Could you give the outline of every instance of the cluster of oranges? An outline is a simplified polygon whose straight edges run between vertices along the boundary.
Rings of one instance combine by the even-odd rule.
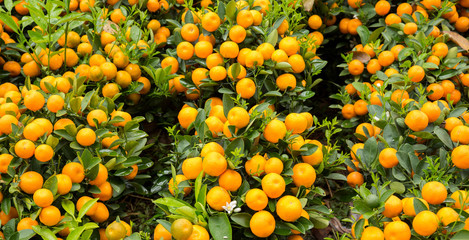
[[[239,0],[236,4],[238,10],[235,20],[235,24],[226,26],[215,11],[203,13],[186,11],[182,17],[183,24],[180,30],[182,41],[175,46],[177,55],[165,57],[160,64],[162,68],[170,67],[170,74],[181,74],[169,80],[169,90],[174,93],[185,93],[188,100],[195,100],[199,98],[202,89],[223,84],[228,80],[233,89],[241,98],[249,100],[257,94],[261,94],[263,83],[256,82],[253,75],[256,69],[263,67],[267,70],[269,66],[286,63],[289,69],[286,73],[280,74],[273,80],[280,91],[293,91],[299,85],[305,87],[306,81],[295,74],[300,74],[304,72],[308,61],[319,58],[314,54],[323,41],[323,35],[316,30],[301,38],[302,39],[285,35],[289,26],[286,20],[275,30],[280,36],[284,36],[278,43],[262,42],[252,48],[252,38],[250,39],[252,28],[260,25],[263,20],[263,14],[266,10],[266,6],[260,3],[264,1],[255,1],[252,7],[261,6],[260,10],[250,10],[247,2]],[[215,38],[221,30],[228,32],[227,41],[221,41]],[[181,69],[181,61],[194,61],[198,64],[184,65],[186,67]],[[193,23],[185,22],[187,12],[193,15]],[[310,59],[305,59],[306,52],[311,52]],[[317,25],[311,25],[316,29],[321,26],[322,22]],[[300,52],[300,46],[304,46],[305,51]],[[192,74],[186,74],[189,70]]]
[[[369,225],[369,221],[365,219],[361,220],[363,222],[362,229],[355,228],[356,224],[352,227],[352,236],[357,238],[356,233],[360,232],[360,239],[411,239],[411,228],[418,236],[425,237],[429,237],[438,231],[444,234],[452,230],[456,221],[462,224],[462,228],[454,231],[459,231],[462,229],[469,230],[469,219],[467,218],[462,223],[461,218],[468,210],[468,193],[464,190],[459,190],[451,194],[450,198],[452,203],[445,206],[444,204],[447,200],[448,195],[447,188],[442,182],[432,181],[424,184],[421,190],[421,197],[407,197],[402,199],[392,194],[385,202],[381,212],[384,217],[391,220],[391,222],[384,222],[384,231],[378,227]],[[401,218],[409,220],[409,224],[401,220]],[[424,209],[419,209],[418,205],[422,206]]]
[[[302,161],[291,166],[292,175],[285,175],[288,169],[284,169],[284,160],[271,156],[268,152],[251,156],[236,167],[231,155],[227,156],[223,144],[227,144],[246,135],[246,129],[250,123],[260,116],[269,119],[274,111],[269,107],[262,113],[256,112],[256,105],[249,112],[243,108],[235,106],[229,110],[226,117],[224,116],[222,101],[215,97],[210,99],[212,105],[210,115],[205,122],[216,141],[206,143],[201,149],[199,156],[185,159],[178,168],[183,173],[177,175],[168,182],[169,193],[175,196],[179,193],[186,197],[191,196],[193,181],[204,176],[216,178],[216,183],[206,194],[206,200],[211,209],[218,211],[227,211],[231,214],[234,209],[246,205],[245,210],[254,212],[250,221],[250,230],[256,236],[261,238],[270,236],[274,232],[276,224],[275,218],[271,212],[265,210],[270,199],[277,200],[274,211],[280,220],[286,222],[296,222],[301,216],[309,220],[309,215],[297,196],[298,190],[302,186],[308,189],[312,187],[316,179],[316,172],[313,166],[321,163],[323,159],[322,144],[316,140],[305,140],[300,136],[313,126],[313,118],[310,113],[291,113],[286,116],[284,121],[276,119],[269,120],[263,129],[263,141],[276,144],[280,141],[287,141],[286,135],[295,136],[289,141],[288,150],[284,152],[297,153],[304,144],[314,144],[319,148],[311,154],[302,156]],[[179,113],[179,122],[183,128],[191,128],[196,120],[199,110],[186,105]],[[156,238],[170,236],[173,232],[179,233],[182,228],[172,229],[170,234],[162,225],[158,225],[154,233]],[[250,181],[254,177],[260,181],[259,188],[252,188],[239,191],[244,181]],[[194,224],[192,234],[206,236],[201,239],[209,239],[208,231]],[[233,199],[242,199],[242,202],[229,206]],[[183,187],[177,186],[186,181],[191,182]],[[293,235],[292,239],[299,239],[300,235]],[[292,234],[299,234],[297,230],[292,230]],[[212,113],[222,117],[221,120]]]
[[[311,70],[311,63],[317,59],[316,50],[323,42],[323,35],[319,30],[323,25],[322,18],[314,15],[307,19],[312,32],[292,36],[288,20],[284,20],[274,29],[265,26],[265,22],[274,23],[277,19],[272,19],[269,10],[274,7],[267,0],[256,0],[251,5],[246,1],[236,1],[235,5],[227,4],[224,17],[210,10],[211,1],[201,1],[202,10],[186,10],[181,17],[182,24],[174,33],[176,41],[171,43],[176,50],[175,54],[165,57],[161,62],[161,68],[175,75],[168,82],[170,92],[184,94],[187,100],[197,101],[185,104],[178,113],[178,120],[183,132],[200,144],[193,146],[198,153],[183,153],[168,184],[169,195],[163,195],[168,199],[179,198],[188,203],[205,199],[207,205],[206,214],[200,213],[197,220],[184,216],[170,224],[159,223],[154,231],[154,239],[209,239],[213,232],[205,228],[209,217],[224,213],[235,216],[240,211],[249,213],[248,226],[243,226],[251,237],[265,238],[274,235],[275,228],[284,228],[284,235],[291,235],[288,239],[303,239],[299,234],[312,227],[285,228],[285,223],[299,225],[309,222],[308,206],[312,206],[309,200],[315,191],[316,169],[322,162],[328,148],[318,141],[306,137],[313,128],[314,118],[309,112],[295,111],[278,103],[278,95],[265,95],[269,90],[293,99],[306,89],[310,89],[306,80]],[[258,150],[231,147],[244,141],[260,146]],[[259,39],[253,38],[259,28],[268,29],[263,36],[257,35]],[[213,92],[224,88],[223,100]],[[201,197],[200,183],[205,185],[205,195]],[[158,206],[168,203],[156,201]],[[235,15],[227,15],[233,9]],[[275,72],[273,77],[268,71]],[[262,75],[268,75],[261,81]],[[292,8],[295,3],[287,5]],[[238,224],[230,221],[233,226]],[[273,207],[267,207],[273,202]],[[241,232],[235,234],[243,236]]]
[[[100,108],[99,97],[98,102],[85,104],[83,110],[73,108],[71,102],[77,101],[78,105],[84,102],[84,98],[61,92],[55,87],[47,88],[53,92],[49,93],[42,90],[36,85],[24,86],[20,89],[11,83],[0,84],[0,132],[5,138],[6,143],[0,156],[2,178],[5,189],[17,189],[16,191],[2,194],[7,194],[9,202],[13,198],[21,196],[22,200],[8,211],[0,213],[0,219],[3,226],[11,220],[16,221],[19,215],[23,217],[17,222],[16,231],[30,229],[40,223],[45,226],[52,227],[59,227],[59,236],[66,236],[76,228],[67,225],[72,213],[65,213],[60,206],[60,202],[68,199],[76,200],[75,206],[78,211],[89,201],[94,201],[85,214],[94,222],[101,223],[109,219],[109,210],[104,202],[111,200],[113,196],[113,187],[110,182],[111,176],[110,170],[126,169],[124,161],[112,163],[105,155],[100,154],[96,155],[100,149],[107,149],[126,156],[124,150],[119,148],[126,146],[127,142],[121,139],[122,133],[118,133],[133,119],[127,112],[115,109],[109,114],[105,108]],[[134,164],[128,168],[128,173],[123,178],[131,180],[138,174],[138,166]],[[98,189],[91,194],[86,194],[86,188],[93,187]],[[69,155],[74,151],[79,151],[78,156]],[[97,161],[94,165],[90,165],[90,161]],[[21,210],[14,208],[21,206]],[[28,204],[27,209],[23,204]]]
[[[357,222],[352,228],[352,236],[361,239],[411,239],[412,235],[423,237],[442,236],[452,231],[452,223],[466,219],[462,213],[466,208],[467,193],[463,190],[457,177],[433,176],[434,172],[426,169],[435,161],[453,162],[447,166],[438,165],[434,171],[449,171],[453,174],[469,167],[463,156],[466,152],[468,142],[466,138],[468,115],[465,107],[461,107],[465,102],[464,94],[468,85],[469,76],[465,67],[467,61],[461,43],[456,40],[451,44],[449,34],[453,40],[458,34],[447,27],[452,24],[457,32],[467,32],[469,25],[467,14],[467,1],[458,1],[457,3],[425,0],[417,4],[401,3],[395,6],[390,2],[381,0],[374,3],[377,19],[372,16],[367,19],[353,19],[343,18],[339,24],[340,33],[361,36],[362,43],[353,48],[355,52],[346,57],[347,64],[341,64],[345,69],[342,73],[350,76],[351,81],[344,87],[340,98],[343,103],[341,112],[345,122],[355,127],[354,134],[359,143],[349,143],[351,160],[346,162],[349,173],[347,181],[351,187],[359,187],[365,183],[372,183],[372,196],[361,196],[370,209],[379,209],[379,214],[369,215],[359,222],[363,229],[358,229]],[[375,194],[379,184],[385,184],[389,180],[397,183],[391,187],[396,194],[379,199]],[[383,32],[377,30],[377,34],[362,34],[365,29],[372,33],[371,24],[380,20]],[[361,1],[348,1],[349,6],[359,11],[365,3]],[[355,211],[360,214],[368,213],[366,209],[357,207]],[[454,192],[448,200],[448,185],[457,187],[450,189]],[[440,148],[446,148],[449,153],[445,156]],[[414,190],[405,192],[406,187]],[[432,22],[445,23],[440,25]],[[366,21],[367,26],[361,24]],[[379,178],[371,176],[377,174]]]

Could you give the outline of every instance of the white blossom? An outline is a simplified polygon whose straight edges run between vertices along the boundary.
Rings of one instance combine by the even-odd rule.
[[[233,212],[239,212],[242,210],[239,208],[237,208],[237,201],[233,201],[229,203],[227,202],[226,201],[226,205],[221,207],[229,214],[231,214]]]

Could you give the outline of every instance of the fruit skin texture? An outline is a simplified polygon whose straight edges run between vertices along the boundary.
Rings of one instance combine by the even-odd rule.
[[[275,228],[275,220],[273,216],[269,212],[265,211],[259,211],[253,215],[250,221],[250,228],[254,235],[258,237],[265,238],[269,236],[274,232]]]
[[[423,199],[427,201],[430,204],[434,205],[438,205],[442,203],[446,200],[447,196],[447,192],[446,188],[442,183],[434,181],[425,184],[422,189],[422,195]]]
[[[209,190],[207,194],[207,202],[211,208],[212,208],[218,211],[224,211],[223,206],[227,205],[226,204],[231,202],[231,198],[228,192],[224,188],[217,186]]]
[[[371,226],[369,227],[368,227],[363,230],[361,239],[364,240],[384,240],[384,234],[380,229],[376,227]]]
[[[436,214],[430,211],[422,211],[416,215],[413,221],[413,228],[419,235],[424,236],[429,236],[431,235],[437,230],[439,222],[438,218]]]
[[[277,198],[281,196],[285,191],[285,182],[283,178],[279,174],[273,173],[268,173],[262,180],[262,188],[269,198]]]
[[[302,206],[301,203],[297,197],[287,195],[279,199],[276,206],[276,212],[279,217],[283,220],[289,222],[293,222],[297,220],[297,219],[301,217],[302,210]]]
[[[388,240],[410,240],[411,236],[411,232],[409,227],[405,222],[399,221],[389,223],[385,228],[384,231],[385,239]]]
[[[428,118],[426,114],[419,110],[411,110],[413,111],[409,112],[405,118],[405,124],[412,130],[417,132],[419,131],[423,131],[428,125]]]
[[[193,226],[191,222],[186,219],[182,218],[174,221],[171,226],[171,233],[173,238],[177,240],[187,240],[191,235],[193,231]]]
[[[109,225],[108,226],[106,229],[106,237],[110,240],[116,240],[121,239],[125,237],[127,232],[125,226],[120,222],[115,221]]]
[[[385,217],[392,218],[397,216],[401,213],[403,209],[402,202],[399,198],[393,195],[392,195],[386,200],[385,205],[385,209],[382,213]]]
[[[469,167],[469,159],[467,159],[467,157],[469,153],[469,146],[467,145],[461,145],[453,149],[451,156],[452,161],[455,166],[461,169],[468,169]]]

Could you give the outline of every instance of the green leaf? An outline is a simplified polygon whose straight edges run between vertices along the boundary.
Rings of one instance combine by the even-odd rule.
[[[54,195],[58,194],[57,193],[58,185],[58,180],[56,176],[57,175],[53,175],[44,182],[43,188],[49,189],[52,193]]]
[[[234,0],[231,0],[226,6],[226,15],[230,21],[231,20],[233,22],[235,21],[236,15],[236,11],[237,9],[236,4]]]
[[[232,238],[232,230],[230,222],[226,214],[224,213],[219,213],[221,214],[214,215],[210,217],[208,222],[210,233],[214,240],[231,240]]]
[[[417,198],[413,198],[413,203],[415,211],[416,214],[420,213],[420,212],[428,210],[428,208],[421,200]]]
[[[234,106],[234,102],[231,98],[229,94],[223,94],[223,108],[225,117],[229,116],[228,115],[228,113]]]
[[[75,209],[75,205],[72,201],[67,199],[63,199],[61,204],[63,209],[69,214],[74,217]]]
[[[32,227],[34,231],[35,232],[43,238],[43,239],[48,240],[54,240],[58,239],[56,237],[48,227],[44,227],[37,225],[36,225]]]
[[[276,46],[277,45],[278,37],[278,33],[276,29],[272,30],[274,31],[271,31],[265,40],[266,43],[270,43],[272,46]]]
[[[89,104],[91,100],[91,98],[93,95],[95,91],[93,91],[95,90],[91,91],[85,94],[85,95],[82,101],[81,102],[81,111],[83,112]]]
[[[469,239],[469,231],[465,230],[463,230],[461,231],[456,233],[451,239],[452,240],[465,240]]]
[[[437,136],[449,149],[453,149],[454,147],[453,143],[450,137],[450,136],[447,131],[441,128],[438,128],[434,131]]]
[[[250,224],[250,220],[252,216],[248,213],[235,213],[230,216],[231,220],[236,223],[243,227],[248,228],[249,228]]]
[[[360,26],[358,26],[357,30],[358,34],[360,37],[362,45],[365,46],[368,42],[370,36],[370,32],[366,26],[362,25]]]
[[[90,200],[85,203],[80,210],[78,214],[78,215],[77,219],[81,220],[81,219],[89,210],[90,209],[94,206],[99,199],[97,198]]]

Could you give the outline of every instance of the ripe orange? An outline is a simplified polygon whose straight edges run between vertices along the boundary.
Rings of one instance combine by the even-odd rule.
[[[397,216],[401,213],[403,209],[403,205],[401,200],[397,197],[393,195],[392,195],[386,200],[385,205],[385,209],[382,213],[385,217],[389,218],[393,218]]]
[[[70,162],[65,165],[62,170],[62,174],[64,174],[70,177],[72,182],[75,183],[81,183],[83,180],[85,176],[85,170],[83,166],[80,163],[76,162]]]
[[[191,107],[188,107],[181,109],[178,115],[178,119],[180,124],[183,128],[187,129],[192,122],[194,122],[198,113],[197,109]]]
[[[211,176],[220,176],[227,168],[227,162],[224,156],[217,152],[209,152],[203,159],[203,169],[205,173]]]
[[[274,232],[275,228],[275,220],[271,213],[261,210],[263,211],[256,212],[252,217],[250,220],[250,228],[253,234],[261,238],[265,238],[269,236]]]
[[[90,197],[86,196],[82,196],[77,200],[76,205],[77,210],[80,211],[81,208],[89,201],[94,200]],[[89,210],[85,213],[87,216],[91,216],[95,214],[97,207],[97,203],[94,203]]]
[[[405,124],[412,130],[417,132],[419,131],[423,131],[428,125],[429,120],[426,114],[423,112],[419,110],[413,110],[407,114],[405,118]]]
[[[34,155],[37,160],[41,162],[47,162],[51,160],[54,155],[54,151],[52,147],[46,144],[40,144],[35,150]]]
[[[399,161],[396,154],[397,150],[393,148],[386,148],[382,150],[379,155],[379,161],[384,168],[391,168],[395,166],[399,163]]]
[[[291,37],[284,37],[279,43],[279,49],[283,50],[289,56],[290,56],[297,53],[299,51],[300,47],[298,42],[295,38]]]
[[[379,0],[375,5],[375,10],[378,15],[383,16],[387,15],[389,13],[391,6],[389,2],[385,0]]]
[[[173,178],[171,178],[168,184],[170,193],[173,195],[175,194],[175,192],[178,188],[179,183],[189,180],[183,175],[176,175],[176,179],[175,182]],[[184,196],[188,195],[191,191],[191,188],[189,187],[185,187],[183,188]]]
[[[17,227],[17,231],[21,231],[27,229],[31,229],[32,231],[32,227],[38,225],[39,223],[35,220],[32,219],[28,217],[21,219],[18,223]]]
[[[212,12],[209,12],[204,15],[203,16],[201,22],[202,26],[205,30],[209,32],[213,32],[216,30],[217,30],[221,23],[221,19],[220,18],[216,13]]]
[[[412,82],[418,82],[422,81],[425,76],[425,72],[423,68],[421,66],[415,65],[408,70],[408,74],[409,78]]]
[[[306,163],[297,163],[293,168],[293,174],[292,178],[294,183],[297,187],[304,186],[309,189],[314,183],[316,179],[316,172],[312,166],[310,164]]]
[[[384,235],[386,240],[410,240],[411,236],[411,231],[409,227],[405,222],[399,221],[395,221],[386,225],[385,229],[384,230]]]
[[[363,240],[384,240],[384,234],[382,230],[376,227],[370,226],[368,227],[366,227],[363,231],[360,239]],[[380,2],[382,1],[384,0],[380,0]]]
[[[48,226],[53,226],[57,224],[60,220],[61,219],[61,215],[60,211],[57,207],[53,206],[49,206],[42,209],[39,215],[40,222],[45,225]]]
[[[451,159],[454,165],[459,168],[461,169],[465,169],[469,168],[469,162],[467,161],[467,157],[469,153],[469,146],[467,145],[460,145],[453,149],[451,156]],[[457,127],[454,129],[453,129],[452,133],[455,132]]]
[[[258,211],[265,209],[268,203],[268,198],[265,192],[259,189],[255,188],[253,188],[248,191],[246,195],[245,201],[248,207],[253,210]]]
[[[272,121],[267,124],[264,130],[264,138],[268,141],[272,143],[277,143],[279,140],[284,138],[286,134],[287,130],[285,125],[286,124],[281,121],[277,119],[273,119]]]
[[[300,218],[303,209],[301,203],[299,199],[293,196],[288,195],[281,198],[277,201],[276,208],[276,212],[279,217],[283,220],[289,222],[293,222]]]
[[[363,72],[364,68],[364,64],[360,61],[356,59],[354,60],[353,60],[349,63],[348,64],[348,69],[350,73],[350,74],[355,75],[353,76],[359,75]]]
[[[224,211],[223,207],[227,205],[226,204],[231,202],[231,198],[228,192],[224,188],[217,186],[209,190],[206,197],[207,201],[207,204],[212,208],[218,211]]]
[[[279,89],[279,90],[284,91],[288,89],[289,90],[293,90],[296,86],[296,79],[294,75],[287,73],[286,73],[277,77],[276,82],[276,84]]]
[[[39,207],[43,208],[47,207],[51,205],[54,199],[52,192],[48,189],[43,188],[35,191],[33,197],[34,203]]]
[[[420,110],[427,115],[428,119],[428,120],[430,123],[434,122],[439,118],[441,113],[441,109],[435,103],[431,102],[426,102],[422,107]]]
[[[170,232],[164,227],[160,224],[159,224],[155,227],[154,232],[154,239],[172,240],[172,236]]]
[[[359,187],[360,186],[364,183],[364,178],[362,174],[358,172],[351,172],[347,177],[347,182],[349,185],[350,186],[354,188],[357,186]]]
[[[440,209],[439,209],[437,213],[437,216],[438,218],[444,226],[446,226],[454,222],[459,220],[459,213],[454,210],[453,208],[448,207],[444,207]]]
[[[92,129],[88,128],[83,128],[79,130],[76,136],[76,139],[77,141],[80,145],[85,147],[90,146],[95,143],[96,139],[96,134]]]
[[[70,177],[68,175],[64,174],[57,174],[56,176],[58,185],[57,192],[58,194],[63,195],[69,193],[72,187],[72,181]]]
[[[418,233],[419,235],[424,236],[429,236],[433,234],[438,229],[439,221],[439,220],[436,214],[430,211],[423,211],[419,213],[418,213],[413,220],[413,223],[412,223],[414,231]]]
[[[34,155],[35,147],[34,143],[32,141],[25,139],[24,139],[17,142],[14,147],[15,153],[18,157],[25,159],[27,159],[33,156]]]
[[[24,173],[20,176],[20,179],[19,186],[21,190],[28,194],[34,194],[34,192],[42,187],[43,183],[43,177],[38,173],[33,171],[29,171]]]
[[[265,176],[262,179],[261,186],[262,184],[262,189],[266,194],[269,198],[277,198],[281,196],[285,191],[285,182],[283,178],[283,177],[276,173],[270,173]]]
[[[238,190],[242,183],[242,179],[241,175],[237,172],[233,170],[229,169],[228,169],[222,174],[221,174],[218,180],[219,184],[219,186],[223,188],[228,191],[234,192]]]

